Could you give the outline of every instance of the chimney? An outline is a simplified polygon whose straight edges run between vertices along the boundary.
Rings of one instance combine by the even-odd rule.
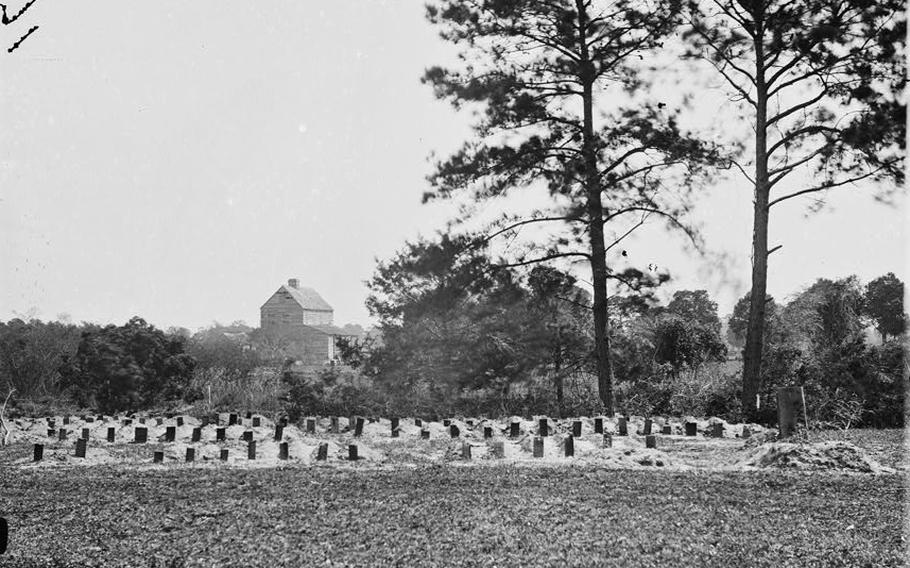
[[[297,289],[299,285],[299,281],[296,278],[292,278],[288,280],[288,286],[292,288]]]

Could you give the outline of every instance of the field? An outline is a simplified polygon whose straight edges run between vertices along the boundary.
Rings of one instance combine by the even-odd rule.
[[[815,435],[854,445],[881,467],[878,473],[851,473],[844,469],[776,463],[773,467],[733,467],[762,446],[754,439],[667,436],[655,450],[668,461],[665,467],[610,460],[608,455],[644,452],[634,432],[610,450],[590,450],[577,458],[516,456],[511,459],[464,459],[458,451],[464,441],[382,437],[367,430],[361,442],[373,458],[351,463],[335,455],[325,462],[290,461],[181,463],[173,457],[163,465],[150,463],[150,451],[168,444],[129,445],[88,467],[68,458],[30,464],[31,445],[23,438],[0,452],[0,514],[10,522],[10,544],[0,566],[548,566],[902,566],[906,551],[904,515],[906,466],[900,431],[858,431]],[[339,437],[339,448],[352,440],[343,433],[317,438]]]

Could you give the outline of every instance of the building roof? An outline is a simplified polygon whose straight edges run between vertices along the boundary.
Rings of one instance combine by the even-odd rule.
[[[306,310],[323,311],[333,311],[333,309],[314,289],[306,287],[294,287],[287,285],[283,285],[278,291],[284,290],[289,293],[302,308]]]

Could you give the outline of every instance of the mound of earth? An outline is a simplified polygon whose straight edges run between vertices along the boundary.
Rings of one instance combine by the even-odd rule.
[[[869,473],[880,473],[891,471],[869,457],[863,450],[847,442],[835,441],[809,444],[778,442],[764,444],[754,449],[747,457],[740,461],[739,465],[760,468],[797,469],[802,470],[843,471]]]

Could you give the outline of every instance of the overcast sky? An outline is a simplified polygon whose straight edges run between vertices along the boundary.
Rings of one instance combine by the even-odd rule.
[[[468,116],[459,115],[418,81],[426,67],[450,61],[453,51],[424,19],[421,1],[245,2],[198,0],[193,2],[37,1],[21,20],[0,30],[0,127],[0,321],[27,314],[50,320],[67,313],[73,320],[120,324],[136,314],[159,326],[198,327],[241,319],[258,326],[260,305],[290,276],[315,289],[335,308],[335,323],[371,324],[363,302],[376,258],[385,258],[419,235],[431,236],[454,213],[450,205],[421,206],[431,151],[445,156],[470,136]],[[770,260],[769,292],[782,299],[821,276],[835,278],[857,273],[864,282],[890,271],[906,280],[905,210],[875,202],[868,188],[830,193],[827,210],[807,217],[808,201],[792,200],[774,209],[770,243],[785,245]],[[682,240],[654,227],[628,245],[634,256],[667,268],[675,279],[667,290],[707,288],[725,314],[748,288],[752,193],[740,180],[721,180],[698,204],[696,217],[713,252],[731,257],[723,269],[685,251]],[[724,118],[713,108],[701,108],[695,118],[714,125]],[[35,24],[40,27],[11,54],[5,50]]]

